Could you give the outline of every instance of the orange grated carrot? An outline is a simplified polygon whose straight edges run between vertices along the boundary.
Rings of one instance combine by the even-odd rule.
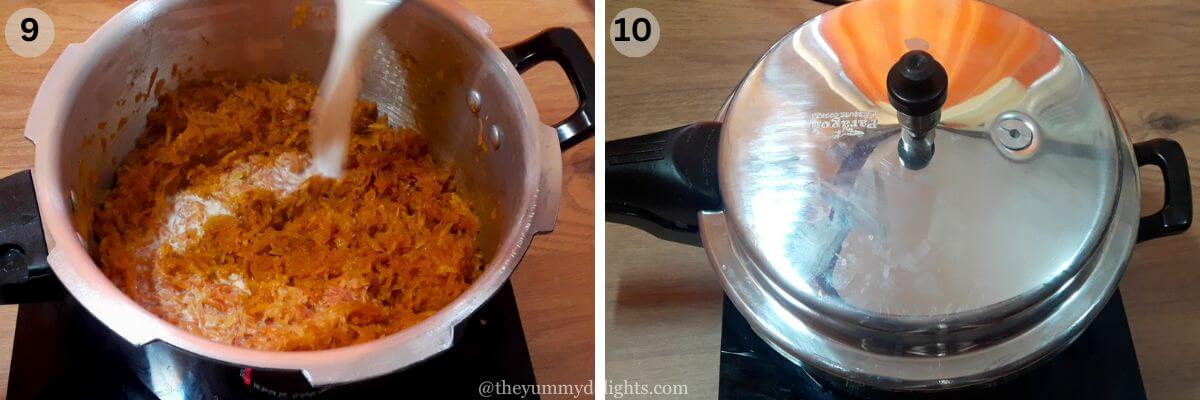
[[[377,115],[374,105],[361,101],[355,111],[352,140],[343,177],[337,181],[308,174],[308,113],[317,88],[295,77],[285,82],[263,80],[247,83],[219,77],[185,83],[159,96],[158,106],[148,114],[146,132],[118,169],[114,186],[95,212],[95,254],[105,274],[135,301],[169,322],[215,341],[249,348],[284,351],[327,349],[372,340],[401,330],[428,317],[458,297],[481,273],[482,259],[477,247],[480,221],[458,193],[454,172],[433,162],[426,138],[414,130],[390,128],[385,117]]]

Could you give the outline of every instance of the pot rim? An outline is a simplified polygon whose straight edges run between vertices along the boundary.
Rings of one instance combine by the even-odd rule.
[[[49,250],[47,259],[62,285],[87,309],[112,330],[136,346],[158,340],[207,358],[250,367],[301,371],[312,386],[356,381],[383,375],[408,366],[446,350],[454,343],[454,328],[484,303],[505,283],[537,233],[550,231],[555,224],[561,187],[561,155],[553,128],[540,122],[539,113],[519,73],[490,38],[491,30],[487,23],[452,0],[429,0],[406,5],[427,7],[450,20],[475,48],[485,51],[480,56],[501,68],[508,87],[523,109],[524,135],[533,136],[526,144],[524,192],[532,194],[520,200],[521,215],[509,226],[495,256],[485,267],[484,273],[461,295],[429,318],[398,332],[368,342],[318,351],[273,351],[255,350],[219,343],[191,333],[152,314],[121,291],[100,271],[75,229],[60,156],[64,126],[72,103],[61,100],[75,98],[88,69],[105,59],[107,53],[160,9],[174,7],[185,1],[139,0],[117,13],[82,43],[68,45],[46,76],[30,110],[24,135],[35,144],[34,183]]]

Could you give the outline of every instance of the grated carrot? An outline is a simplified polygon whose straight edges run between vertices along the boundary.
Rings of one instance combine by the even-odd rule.
[[[360,102],[355,111],[352,140],[343,177],[337,181],[311,175],[309,171],[308,114],[317,87],[295,77],[285,82],[262,80],[248,83],[212,76],[206,80],[187,82],[159,96],[158,106],[148,114],[146,133],[119,167],[114,186],[95,213],[96,256],[105,274],[122,290],[153,313],[178,326],[215,341],[248,348],[284,351],[327,349],[368,341],[402,330],[430,316],[459,296],[481,274],[482,260],[476,244],[480,223],[467,202],[458,195],[454,169],[437,166],[431,157],[426,138],[414,130],[391,128],[371,103]]]

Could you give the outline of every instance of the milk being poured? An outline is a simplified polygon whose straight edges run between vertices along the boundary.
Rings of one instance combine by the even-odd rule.
[[[180,193],[169,200],[171,209],[156,240],[144,250],[148,255],[161,251],[164,243],[176,251],[183,251],[194,237],[188,232],[202,234],[204,225],[210,217],[231,214],[230,201],[252,189],[266,189],[280,196],[286,196],[299,188],[303,181],[315,175],[338,179],[341,175],[350,137],[352,111],[356,105],[361,84],[360,49],[369,32],[373,31],[383,17],[404,0],[337,0],[337,31],[333,51],[310,116],[310,127],[312,138],[312,159],[306,168],[300,168],[307,162],[301,154],[291,153],[281,155],[266,168],[259,168],[250,163],[236,169],[242,173],[232,173],[221,178],[223,191],[204,197],[197,196],[189,191]]]
[[[352,113],[357,101],[361,83],[361,49],[368,33],[374,30],[383,17],[401,4],[404,0],[337,0],[336,37],[330,61],[323,78],[310,117],[313,163],[317,174],[335,179],[341,175],[350,135]]]

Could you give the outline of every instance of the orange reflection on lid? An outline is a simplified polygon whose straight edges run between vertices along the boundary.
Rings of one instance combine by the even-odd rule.
[[[1050,36],[1020,17],[994,6],[974,0],[862,0],[835,9],[825,14],[819,28],[822,36],[837,56],[846,75],[862,93],[875,103],[887,103],[886,76],[889,69],[906,51],[922,48],[933,55],[947,69],[950,89],[945,108],[950,108],[985,92],[1009,76],[1026,88],[1059,64],[1060,52]]]

